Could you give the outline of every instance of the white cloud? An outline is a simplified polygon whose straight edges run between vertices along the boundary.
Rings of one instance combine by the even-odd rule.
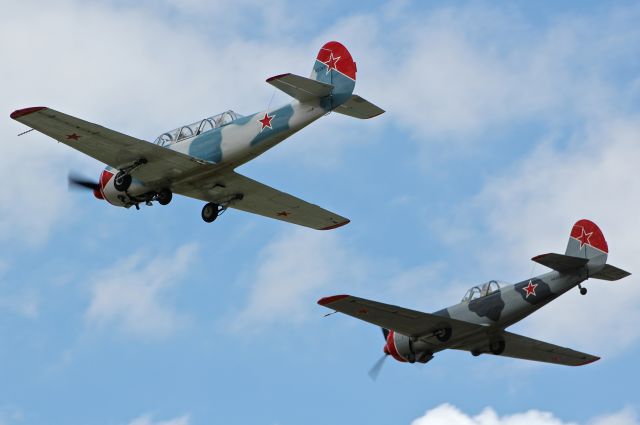
[[[85,316],[89,324],[102,326],[113,325],[123,332],[139,336],[160,337],[168,335],[183,323],[185,318],[175,311],[166,298],[171,289],[177,285],[193,259],[196,251],[195,245],[183,245],[170,255],[145,260],[141,254],[135,255],[94,274],[91,285],[91,301]]]
[[[246,305],[233,319],[230,325],[231,330],[246,332],[262,330],[277,323],[300,324],[307,320],[313,311],[313,302],[323,296],[330,295],[332,290],[336,290],[336,285],[344,285],[337,291],[353,287],[353,283],[358,280],[362,273],[361,261],[347,248],[337,232],[328,233],[296,228],[291,230],[264,248],[260,254],[257,264],[247,278],[253,281]]]
[[[477,415],[472,416],[449,404],[443,404],[427,411],[425,415],[412,421],[412,425],[578,425],[574,422],[564,421],[558,418],[553,413],[533,409],[525,412],[501,416],[491,407],[487,407]],[[636,416],[633,411],[626,409],[620,412],[594,419],[588,423],[595,425],[607,425],[611,424],[622,425],[636,425],[639,423]]]
[[[171,419],[165,420],[154,421],[150,415],[143,415],[131,421],[128,425],[189,425],[190,421],[189,415],[185,415]]]

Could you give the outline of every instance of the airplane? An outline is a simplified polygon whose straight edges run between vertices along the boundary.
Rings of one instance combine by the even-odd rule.
[[[574,287],[579,286],[581,295],[586,295],[587,290],[581,283],[590,278],[613,281],[626,277],[631,274],[607,263],[608,246],[603,234],[596,223],[582,218],[572,228],[565,254],[549,253],[536,256],[531,260],[554,270],[509,286],[493,280],[469,289],[460,303],[431,314],[348,295],[336,295],[323,298],[318,301],[320,305],[381,327],[386,341],[383,355],[369,373],[374,380],[388,355],[398,361],[412,363],[417,362],[426,363],[434,358],[434,354],[445,349],[455,349],[469,352],[474,356],[487,353],[495,355],[570,366],[586,365],[600,359],[595,356],[506,331],[508,327],[518,322]]]
[[[330,41],[323,45],[316,57],[310,78],[288,73],[267,78],[266,82],[294,98],[292,103],[246,116],[242,116],[230,110],[163,133],[152,143],[114,131],[46,107],[31,107],[14,111],[10,117],[108,165],[96,182],[69,175],[70,185],[92,190],[95,197],[116,206],[139,209],[141,203],[151,206],[154,200],[163,205],[169,204],[174,193],[205,201],[201,216],[205,222],[212,222],[229,207],[319,230],[335,229],[350,222],[347,218],[272,188],[235,172],[235,168],[255,158],[324,115],[334,112],[361,119],[369,119],[381,114],[385,111],[354,93],[357,67],[349,52],[340,42]]]

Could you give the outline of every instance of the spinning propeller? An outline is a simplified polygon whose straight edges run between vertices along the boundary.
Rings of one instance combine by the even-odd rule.
[[[94,191],[100,189],[100,184],[92,180],[77,175],[73,173],[69,173],[68,180],[69,188],[75,188],[86,189]]]
[[[374,381],[376,380],[381,371],[381,370],[385,363],[386,359],[389,355],[385,344],[385,351],[383,355],[377,360],[368,373],[369,377]],[[385,328],[381,328],[386,343],[389,332],[389,330]]]

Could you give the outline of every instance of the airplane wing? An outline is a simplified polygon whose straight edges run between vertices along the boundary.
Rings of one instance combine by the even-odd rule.
[[[505,342],[505,350],[499,355],[508,357],[562,365],[573,366],[585,365],[596,361],[600,359],[599,357],[531,338],[505,331],[503,335]],[[469,351],[478,350],[482,352],[488,352],[487,342],[483,341],[479,343],[473,343],[456,347],[458,349]]]
[[[212,165],[184,154],[167,149],[137,138],[132,137],[84,120],[44,107],[35,107],[15,111],[11,114],[12,118],[79,151],[115,168],[121,169],[131,165],[142,158],[147,159],[147,164],[130,172],[133,176],[150,185],[163,180],[172,180],[198,172],[208,171]]]
[[[336,295],[319,299],[318,304],[384,328],[389,329],[410,337],[426,337],[443,328],[452,328],[452,339],[457,339],[485,331],[488,327],[446,317],[417,311],[352,296],[348,295]]]
[[[377,302],[347,295],[337,295],[319,299],[318,304],[381,327],[386,328],[411,337],[423,337],[428,336],[445,327],[449,327],[453,330],[449,348],[472,352],[489,353],[489,327],[446,317],[412,310],[392,305]],[[595,361],[600,358],[591,355],[512,333],[504,331],[501,334],[505,341],[505,348],[501,356],[565,365],[577,366],[587,364]]]
[[[219,204],[229,203],[229,207],[260,215],[319,230],[330,230],[349,223],[348,219],[339,215],[258,182],[233,171],[226,171],[210,177],[176,183],[173,187],[173,192],[198,199]]]

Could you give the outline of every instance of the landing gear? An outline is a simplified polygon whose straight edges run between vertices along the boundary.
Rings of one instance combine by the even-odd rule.
[[[164,188],[159,191],[156,196],[156,199],[160,205],[167,205],[171,202],[172,198],[172,192],[168,189]]]
[[[434,332],[434,334],[438,340],[438,341],[443,342],[447,342],[451,337],[452,333],[452,329],[450,327],[446,327],[441,329]]]
[[[131,175],[123,171],[119,171],[116,175],[114,179],[114,185],[115,189],[121,192],[125,192],[131,186],[132,180]]]
[[[495,340],[490,342],[489,347],[490,352],[495,355],[499,355],[503,353],[506,345],[504,340],[500,339],[501,340]]]
[[[582,287],[581,284],[578,284],[578,285],[580,292],[581,295],[586,295],[587,293],[587,288]]]
[[[208,223],[213,222],[221,213],[224,209],[223,207],[215,203],[209,202],[203,207],[201,215],[203,220]]]
[[[481,351],[476,349],[471,351],[471,354],[475,357],[479,356],[481,353]]]

